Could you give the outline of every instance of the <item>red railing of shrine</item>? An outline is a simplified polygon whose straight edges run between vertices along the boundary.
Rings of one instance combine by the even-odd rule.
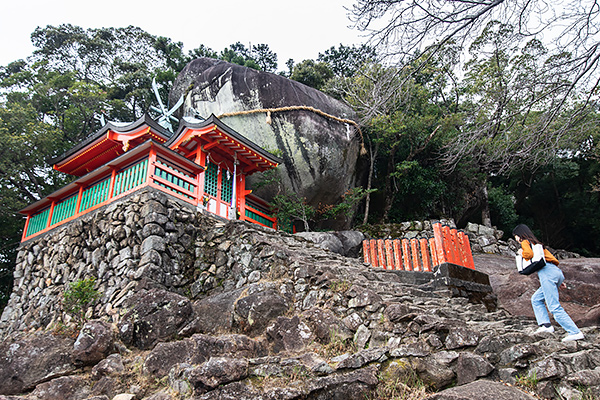
[[[200,184],[203,168],[180,155],[156,143],[150,141],[124,154],[113,161],[66,186],[23,210],[27,215],[22,241],[32,238],[58,226],[73,220],[144,187],[149,186],[165,192],[181,200],[196,206],[208,194],[200,192],[203,185]],[[265,212],[255,210],[253,214],[247,212],[240,216],[240,219],[266,226],[276,229],[276,219]],[[253,209],[243,204],[240,208]]]
[[[433,226],[434,237],[427,239],[423,238],[419,239],[372,239],[363,241],[363,254],[364,262],[370,264],[374,267],[380,267],[391,270],[420,271],[431,272],[435,266],[445,263],[451,263],[475,270],[469,239],[465,233],[436,222]]]

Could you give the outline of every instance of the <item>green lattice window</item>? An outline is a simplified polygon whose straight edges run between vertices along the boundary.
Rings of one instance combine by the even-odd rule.
[[[206,168],[205,172],[205,176],[204,191],[209,195],[217,197],[218,172],[217,165],[212,163],[209,163]]]
[[[51,221],[51,225],[55,224],[64,220],[74,215],[78,196],[74,195],[63,201],[55,205],[52,215]]]
[[[227,179],[227,173],[223,173],[225,174],[222,174],[221,195],[221,200],[226,201],[224,202],[230,203],[232,199],[233,181],[233,177],[231,173],[229,179]]]
[[[273,222],[258,214],[252,211],[253,210],[246,209],[245,212],[246,217],[247,217],[264,225],[273,228]]]
[[[47,227],[48,219],[50,208],[48,208],[43,211],[31,217],[29,221],[26,236],[32,235],[46,228]]]
[[[115,183],[114,192],[113,196],[116,196],[144,183],[147,173],[148,159],[146,159],[125,169],[118,173],[115,178]]]
[[[80,213],[90,208],[107,200],[108,198],[110,183],[110,178],[107,178],[87,188],[83,191],[81,204],[80,209]]]

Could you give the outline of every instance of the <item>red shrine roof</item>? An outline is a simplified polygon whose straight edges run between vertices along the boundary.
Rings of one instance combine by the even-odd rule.
[[[183,120],[179,129],[164,145],[184,156],[188,157],[197,152],[200,146],[206,152],[210,153],[210,157],[213,162],[222,162],[231,163],[235,156],[241,164],[245,173],[249,175],[253,173],[275,168],[282,160],[257,145],[220,121],[217,117],[211,114],[205,121],[193,123]]]
[[[81,176],[93,171],[123,154],[128,150],[134,148],[150,139],[160,143],[166,142],[172,134],[147,115],[130,124],[108,123],[101,129],[62,155],[49,161],[56,170],[72,175]]]
[[[216,116],[212,115],[202,122],[194,123],[183,120],[178,130],[175,134],[162,127],[146,114],[145,116],[132,123],[127,124],[109,123],[97,132],[89,136],[85,140],[62,155],[49,161],[56,170],[81,177],[101,167],[134,148],[150,140],[154,141],[177,152],[187,158],[192,158],[200,146],[209,153],[213,162],[232,164],[235,156],[241,164],[246,175],[276,167],[282,160],[271,154],[220,121]]]

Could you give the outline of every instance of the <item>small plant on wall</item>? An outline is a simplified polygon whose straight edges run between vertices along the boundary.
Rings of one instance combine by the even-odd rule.
[[[63,292],[63,307],[66,312],[74,317],[77,321],[78,325],[82,325],[86,318],[86,311],[89,307],[94,305],[100,296],[100,292],[94,288],[96,282],[95,278],[92,277],[69,284],[69,288]]]

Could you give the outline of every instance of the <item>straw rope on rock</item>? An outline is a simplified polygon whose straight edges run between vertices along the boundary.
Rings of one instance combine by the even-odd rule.
[[[352,125],[357,129],[361,139],[361,155],[366,155],[366,149],[364,145],[364,138],[362,132],[358,123],[352,120],[334,116],[314,107],[308,106],[285,106],[287,107],[269,108],[265,108],[224,113],[218,116],[219,119],[228,117],[246,115],[260,113],[266,113],[266,123],[270,125],[272,123],[271,114],[276,112],[299,111],[309,111],[329,119]]]

